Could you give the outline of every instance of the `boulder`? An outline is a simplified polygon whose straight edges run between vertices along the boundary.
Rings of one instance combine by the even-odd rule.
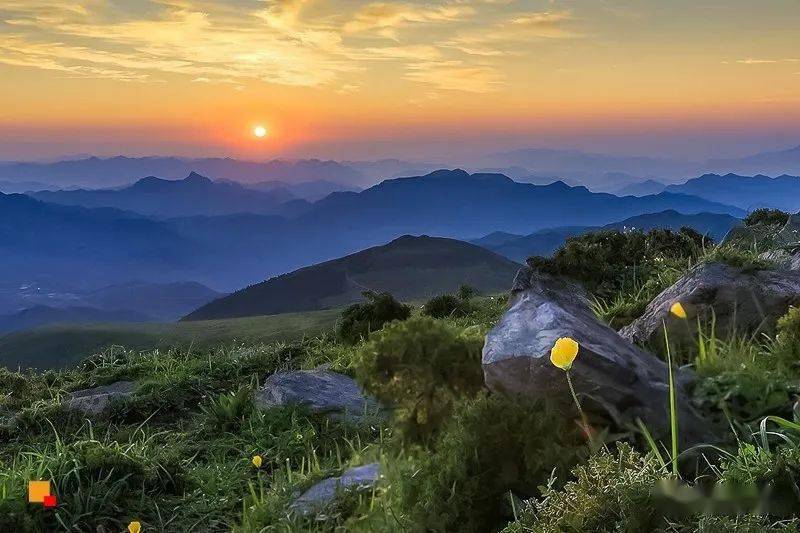
[[[112,400],[129,397],[133,395],[135,387],[135,383],[128,381],[119,381],[109,385],[71,392],[70,396],[64,403],[65,407],[81,411],[87,415],[96,415],[102,413],[108,406]]]
[[[670,342],[678,345],[691,344],[696,337],[697,317],[707,323],[713,317],[715,334],[723,339],[732,332],[749,334],[774,327],[776,320],[785,314],[790,306],[800,304],[800,271],[790,270],[754,270],[731,266],[723,263],[704,263],[696,266],[673,285],[662,292],[652,300],[641,317],[619,331],[621,335],[632,342],[639,344],[647,344],[655,349],[661,349],[664,345],[663,331],[666,324]],[[688,313],[688,319],[682,320],[670,316],[670,307],[675,302],[680,302]]]
[[[334,502],[338,492],[353,490],[359,491],[372,489],[380,478],[380,464],[374,463],[348,469],[339,477],[328,478],[314,485],[307,490],[291,504],[290,509],[293,513],[303,516],[315,515],[323,511]]]
[[[776,269],[783,270],[800,270],[800,251],[792,249],[785,249],[781,248],[762,253],[758,256],[761,259],[772,262],[775,264]]]
[[[313,413],[330,415],[335,418],[358,418],[367,413],[373,413],[379,409],[376,401],[364,395],[356,382],[348,376],[319,368],[312,370],[305,370],[276,373],[268,377],[263,385],[255,394],[254,399],[257,406],[264,409],[292,404],[304,405]]]
[[[565,280],[540,273],[526,267],[518,273],[511,291],[508,310],[487,336],[482,357],[486,385],[494,392],[554,400],[575,412],[564,372],[549,361],[550,351],[558,337],[571,337],[579,343],[579,352],[570,372],[576,390],[586,411],[602,413],[622,426],[641,418],[655,435],[664,436],[669,433],[668,372],[664,362],[634,345],[597,319],[591,309],[588,295],[583,289]],[[692,378],[690,371],[675,369],[680,426],[679,436],[684,445],[700,442],[707,438],[708,424],[700,419],[689,403],[686,389]]]

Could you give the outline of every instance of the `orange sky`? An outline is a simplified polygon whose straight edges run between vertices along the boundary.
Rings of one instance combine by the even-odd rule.
[[[645,153],[687,157],[727,155],[800,144],[800,2],[793,0],[744,1],[460,0],[433,2],[366,2],[350,0],[164,0],[127,2],[120,0],[5,0],[0,6],[0,159],[23,159],[75,153],[128,154],[231,155],[254,158],[282,155],[350,158],[395,156],[408,159],[454,158],[473,151],[534,146],[560,146],[626,153]],[[259,141],[251,133],[255,124],[267,125],[271,135]]]

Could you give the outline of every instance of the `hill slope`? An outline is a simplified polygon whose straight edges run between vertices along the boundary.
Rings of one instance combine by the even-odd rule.
[[[436,294],[455,291],[464,282],[483,292],[494,292],[507,289],[519,265],[486,250],[468,243],[443,238],[402,236],[386,245],[372,248],[338,259],[304,268],[254,285],[212,302],[188,315],[184,320],[198,320],[263,315],[339,307],[360,299],[364,290],[387,291],[404,300],[430,297]]]
[[[297,199],[282,187],[267,191],[254,191],[232,181],[215,181],[193,172],[181,180],[166,180],[154,177],[142,178],[132,185],[121,189],[40,191],[31,194],[34,198],[51,203],[89,207],[109,207],[136,212],[147,216],[176,217],[207,215],[223,215],[237,213],[274,214],[297,214],[308,206],[307,202]]]
[[[146,322],[152,320],[152,317],[131,311],[123,310],[114,311],[89,307],[76,306],[63,308],[58,308],[46,306],[35,306],[12,314],[0,316],[0,335],[10,332],[50,324],[70,324],[91,323],[103,321],[124,322]]]
[[[180,236],[165,224],[114,209],[90,209],[44,203],[24,195],[0,193],[0,254],[4,258],[0,263],[0,277],[4,282],[25,281],[38,278],[81,280],[88,285],[100,286],[133,277],[155,280],[191,279],[195,268],[191,258],[199,252],[199,245]]]

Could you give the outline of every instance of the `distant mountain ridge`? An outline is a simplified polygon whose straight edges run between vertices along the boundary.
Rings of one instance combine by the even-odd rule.
[[[773,178],[765,175],[745,176],[734,174],[719,175],[715,174],[706,174],[679,185],[670,185],[664,190],[675,193],[695,195],[709,200],[739,207],[748,211],[762,207],[775,208],[790,212],[800,211],[800,176],[783,175]]]
[[[309,208],[308,202],[296,198],[283,188],[264,192],[248,189],[238,183],[227,181],[215,181],[192,171],[186,178],[179,180],[167,180],[151,176],[140,179],[130,186],[116,189],[40,191],[29,194],[34,198],[51,203],[89,207],[111,207],[156,217],[176,217],[202,215],[221,215],[241,213],[295,215]]]
[[[488,293],[506,290],[520,265],[482,248],[456,240],[424,236],[403,236],[385,245],[371,248],[337,259],[314,265],[253,285],[210,303],[189,314],[184,320],[200,320],[265,315],[341,307],[360,299],[364,290],[387,291],[403,300],[427,298],[440,293],[454,292],[463,282]]]
[[[264,162],[238,160],[230,158],[131,157],[118,156],[107,158],[94,157],[45,163],[29,162],[0,162],[0,180],[19,181],[42,181],[62,186],[111,187],[128,184],[143,176],[157,175],[167,179],[180,179],[193,171],[219,179],[226,179],[248,183],[269,180],[305,181],[320,179],[346,183],[360,183],[364,178],[360,172],[338,162],[313,159],[303,160],[286,160],[276,159]]]
[[[40,305],[7,315],[0,315],[0,336],[14,331],[27,329],[44,325],[57,324],[80,324],[104,322],[144,322],[153,321],[153,317],[131,311],[121,310],[111,310],[77,306],[62,308],[58,308]]]
[[[690,227],[703,234],[708,234],[718,243],[730,229],[741,224],[741,220],[732,216],[723,214],[704,213],[685,215],[672,210],[637,216],[602,226],[564,227],[541,230],[525,236],[512,237],[504,240],[498,239],[495,233],[470,242],[483,246],[514,261],[523,262],[530,256],[550,256],[570,237],[601,230],[620,230],[639,229],[645,231],[658,228],[677,230],[684,226]],[[492,239],[487,240],[492,235]]]

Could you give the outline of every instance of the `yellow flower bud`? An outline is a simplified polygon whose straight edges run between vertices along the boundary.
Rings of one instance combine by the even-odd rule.
[[[553,365],[566,371],[570,370],[574,360],[577,356],[579,349],[579,343],[570,337],[563,337],[556,340],[551,350],[550,359]]]
[[[259,455],[255,455],[252,459],[252,463],[255,467],[256,468],[260,468],[262,464],[262,457]]]
[[[670,311],[675,317],[682,319],[686,319],[687,317],[686,311],[680,302],[676,302],[671,305]]]
[[[127,528],[129,532],[130,533],[140,533],[141,529],[141,523],[138,521],[133,521],[131,522],[130,522]]]

